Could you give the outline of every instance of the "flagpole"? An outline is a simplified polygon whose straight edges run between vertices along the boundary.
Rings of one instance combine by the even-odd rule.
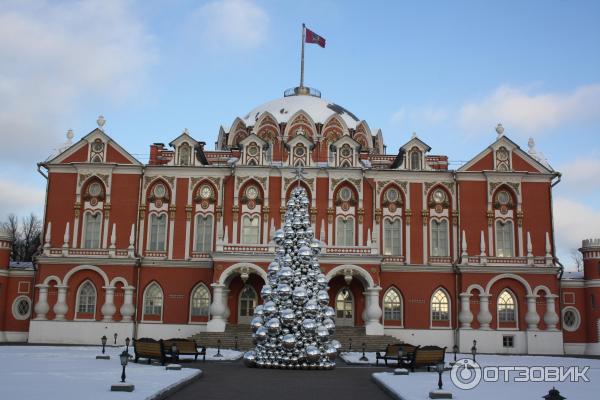
[[[300,88],[304,87],[303,83],[304,81],[304,55],[305,35],[305,25],[303,22],[302,27],[302,37],[301,56],[301,69],[300,84]]]

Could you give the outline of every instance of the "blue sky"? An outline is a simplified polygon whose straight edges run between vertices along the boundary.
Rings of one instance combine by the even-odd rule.
[[[313,44],[306,47],[306,83],[367,121],[372,128],[382,128],[389,152],[393,152],[415,132],[433,147],[433,154],[447,154],[451,161],[467,161],[495,139],[494,125],[503,123],[506,134],[526,150],[528,137],[535,137],[537,148],[564,177],[554,192],[556,228],[560,259],[570,264],[569,252],[584,237],[600,237],[600,20],[600,2],[590,1],[379,1],[270,1],[266,0],[162,1],[0,1],[0,110],[1,160],[0,179],[0,219],[11,213],[42,212],[44,183],[34,167],[65,140],[64,133],[72,127],[78,139],[93,129],[99,112],[107,118],[106,131],[129,151],[145,161],[151,142],[169,142],[187,127],[195,138],[214,144],[220,124],[228,125],[257,105],[281,96],[284,89],[298,85],[301,22],[328,40],[325,50]]]

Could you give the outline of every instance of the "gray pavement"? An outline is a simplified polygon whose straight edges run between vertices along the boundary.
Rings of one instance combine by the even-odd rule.
[[[241,361],[235,362],[216,362],[196,363],[192,365],[203,370],[203,377],[169,397],[169,399],[180,400],[202,399],[289,400],[304,399],[302,400],[340,399],[351,400],[355,399],[376,400],[387,400],[391,399],[371,380],[371,373],[392,369],[357,366],[347,366],[343,361],[338,359],[336,368],[331,371],[318,371],[259,369],[245,367]]]

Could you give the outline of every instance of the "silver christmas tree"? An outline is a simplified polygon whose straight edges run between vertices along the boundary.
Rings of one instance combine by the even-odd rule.
[[[329,299],[327,281],[320,268],[317,257],[322,247],[321,242],[314,238],[314,233],[311,227],[308,208],[309,202],[306,192],[303,188],[299,187],[294,189],[287,205],[283,228],[275,231],[272,238],[277,246],[275,260],[268,266],[268,283],[263,286],[261,293],[264,303],[256,307],[251,325],[256,348],[245,353],[244,360],[247,366],[266,368],[299,369],[333,369],[340,345],[339,341],[330,339],[335,330],[334,316],[336,311],[328,305]]]

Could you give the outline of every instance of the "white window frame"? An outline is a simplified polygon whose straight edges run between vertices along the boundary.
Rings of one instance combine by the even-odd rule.
[[[242,217],[241,229],[240,234],[240,244],[256,245],[261,243],[261,218],[259,214],[244,214]],[[246,229],[256,229],[256,241],[248,241],[248,235],[244,234]],[[256,227],[252,226],[246,226],[247,221],[250,223],[255,220],[258,220]]]
[[[409,164],[409,168],[407,169],[414,171],[418,171],[423,169],[422,164],[422,153],[418,148],[414,148],[410,151]],[[417,168],[413,168],[413,158],[415,154],[417,155],[418,163]]]
[[[336,246],[340,246],[345,247],[355,246],[355,241],[356,231],[355,229],[356,221],[353,215],[339,215],[336,219],[336,238],[335,240]],[[352,229],[351,230],[351,241],[349,244],[347,241],[348,237],[348,221],[353,221],[350,225]],[[340,232],[339,230],[341,225],[345,226],[344,227],[343,235],[344,239],[344,243],[340,243]],[[345,222],[342,224],[340,224],[340,220],[343,220]]]
[[[403,229],[402,218],[398,217],[385,217],[383,224],[383,255],[388,256],[395,257],[402,256],[403,252],[402,243]],[[393,231],[394,230],[390,229],[391,233],[390,232],[391,237],[389,239],[386,230],[386,226],[387,222],[392,224],[399,223],[398,234],[398,252],[394,254],[393,235]],[[389,245],[389,241],[393,241],[391,245]],[[388,254],[388,249],[391,251]]]
[[[515,238],[514,231],[515,227],[513,219],[496,219],[494,224],[496,252],[495,253],[497,257],[505,257],[510,258],[515,257]],[[498,230],[498,224],[502,225],[504,232],[504,228],[510,223],[511,229],[510,228],[511,245],[511,255],[503,255],[505,254],[500,255],[499,239]],[[504,243],[504,234],[502,240]],[[503,249],[504,251],[504,246]]]
[[[430,324],[430,329],[447,329],[451,326],[452,320],[452,302],[451,298],[446,290],[442,287],[437,287],[433,292],[430,298],[429,304]],[[441,291],[445,296],[447,300],[448,308],[448,320],[443,320],[433,319],[433,300],[435,296],[438,291]],[[446,322],[448,323],[448,326],[434,326],[433,323],[434,321],[439,323]]]
[[[164,212],[158,213],[154,212],[149,214],[148,219],[147,247],[147,251],[158,252],[167,252],[168,244],[169,217],[168,213]],[[152,221],[154,217],[158,218],[158,217],[164,216],[165,220],[164,245],[163,249],[156,249],[152,248]],[[159,237],[157,231],[156,243],[159,244]]]
[[[334,304],[334,309],[336,314],[335,316],[336,322],[338,318],[340,318],[346,320],[351,320],[352,323],[351,326],[355,326],[356,301],[356,300],[352,291],[349,287],[341,287],[336,294]],[[342,292],[345,288],[346,289],[348,294],[349,294],[349,298],[351,301],[351,318],[342,317],[338,317],[337,313],[338,311],[337,305],[338,303],[338,297]],[[346,301],[343,303],[347,303]]]
[[[402,295],[400,291],[396,288],[392,286],[384,293],[382,304],[384,326],[386,320],[397,322],[399,322],[399,327],[403,327],[404,307],[403,308],[404,303]],[[396,293],[399,299],[400,315],[400,319],[386,319],[386,296],[391,292]]]
[[[208,287],[202,282],[200,282],[193,288],[190,294],[189,315],[189,319],[190,323],[203,323],[205,322],[192,321],[192,318],[197,317],[195,318],[202,317],[206,317],[210,320],[210,307],[212,300],[212,296],[210,291]],[[205,289],[208,295],[208,304],[207,311],[206,315],[193,315],[194,303],[194,296],[199,289],[200,291],[201,287]]]
[[[74,320],[96,320],[96,313],[98,302],[98,292],[95,286],[91,280],[87,279],[79,285],[76,295],[75,316]],[[81,312],[79,310],[81,292],[85,284],[90,284],[94,291],[94,309],[93,313]],[[80,314],[92,314],[92,318],[78,318],[77,315]]]
[[[195,219],[194,236],[193,250],[196,252],[211,253],[213,249],[214,218],[212,214],[197,214]],[[211,222],[209,230],[203,229],[203,239],[202,243],[208,244],[205,249],[200,250],[198,244],[199,244],[198,237],[200,232],[199,227],[199,223],[201,219],[208,221],[209,218]],[[206,237],[207,232],[210,233],[210,240],[206,243]]]
[[[581,324],[581,316],[579,311],[576,307],[570,306],[566,306],[568,307],[564,307],[561,313],[561,322],[564,330],[568,331],[569,332],[574,332],[578,330],[580,328]],[[572,327],[567,326],[564,322],[564,317],[567,311],[572,311],[574,314],[576,318],[575,325]]]
[[[26,320],[30,318],[32,312],[33,306],[32,302],[29,296],[22,295],[17,297],[13,300],[12,308],[11,306],[11,308],[14,319],[19,320]],[[24,315],[19,314],[18,309],[18,307],[19,303],[23,300],[27,301],[29,305],[29,309],[27,313]]]
[[[514,292],[508,288],[504,288],[499,294],[496,300],[496,312],[497,330],[518,330],[519,322],[519,312],[518,299]],[[500,321],[500,304],[499,302],[501,297],[504,292],[508,293],[512,298],[514,305],[514,321]],[[500,327],[500,323],[507,324],[515,324],[515,327]]]
[[[156,281],[153,281],[147,285],[144,291],[142,305],[142,320],[147,323],[161,323],[163,319],[164,308],[165,304],[165,299],[164,292],[162,288]],[[146,314],[146,302],[147,296],[149,289],[154,286],[159,288],[161,295],[161,303],[160,316],[159,320],[146,320],[146,315],[151,315],[153,316],[158,314]]]
[[[260,298],[257,291],[256,290],[253,286],[247,283],[241,288],[238,298],[238,316],[237,314],[238,319],[241,317],[247,318],[251,318],[253,314],[255,308],[259,305],[260,301]],[[254,306],[253,312],[248,315],[244,315],[244,316],[241,315],[242,307],[242,295],[244,294],[246,287],[247,287],[251,288],[253,293],[254,293],[254,299],[256,299],[256,302]]]
[[[450,257],[450,224],[448,218],[431,218],[430,221],[430,233],[429,231],[430,237],[430,255],[433,257]],[[442,224],[441,223],[445,222],[446,228],[445,235],[446,233],[446,244],[445,249],[446,255],[434,254],[434,245],[433,234],[434,228],[433,230],[434,221],[438,226]],[[439,243],[439,234],[438,236],[438,245]]]
[[[102,230],[103,226],[103,213],[98,210],[86,210],[84,214],[83,223],[82,240],[81,244],[83,249],[101,249],[103,246]],[[88,233],[87,231],[88,227],[88,216],[92,216],[95,215],[99,215],[100,221],[97,234],[98,234],[98,247],[87,247],[86,244]]]

